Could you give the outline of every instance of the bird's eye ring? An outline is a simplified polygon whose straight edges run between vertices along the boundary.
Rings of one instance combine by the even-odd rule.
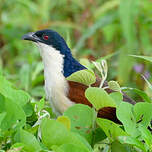
[[[43,38],[44,40],[48,40],[49,36],[48,35],[44,35]]]

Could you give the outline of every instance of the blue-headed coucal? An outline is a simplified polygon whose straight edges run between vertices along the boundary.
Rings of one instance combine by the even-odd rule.
[[[76,103],[80,103],[92,106],[90,102],[85,98],[85,91],[88,87],[84,85],[76,82],[68,81],[67,82],[66,77],[70,76],[73,73],[80,70],[86,69],[86,67],[85,67],[78,62],[72,55],[70,50],[62,36],[61,36],[56,32],[52,30],[46,29],[45,30],[41,30],[36,32],[32,32],[24,35],[22,38],[25,40],[27,40],[35,42],[40,49],[40,54],[41,54],[44,66],[45,88],[46,94],[49,100],[51,101],[51,105],[55,113],[59,114],[63,113],[66,109]],[[98,112],[98,116],[100,117],[109,119],[117,122],[116,113],[116,109],[112,107],[107,107],[100,109]],[[128,96],[124,95],[124,100],[129,102],[131,103],[135,103]],[[93,86],[99,86],[101,80],[97,77],[96,83],[93,84]],[[107,88],[107,92],[112,92],[112,90],[108,89]]]

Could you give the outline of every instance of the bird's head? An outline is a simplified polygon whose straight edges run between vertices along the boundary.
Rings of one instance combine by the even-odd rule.
[[[69,55],[70,51],[65,41],[61,35],[60,35],[56,32],[52,30],[46,29],[45,30],[41,30],[36,32],[32,32],[25,34],[22,38],[23,40],[27,40],[32,41],[38,44],[38,45],[43,44],[44,44],[53,48],[59,51],[62,55],[66,55],[68,53]]]
[[[62,70],[64,74],[65,78],[74,72],[75,72],[79,70],[85,69],[85,67],[81,65],[78,61],[73,58],[71,52],[62,36],[60,35],[56,32],[52,30],[46,29],[45,30],[41,30],[36,32],[32,32],[25,34],[22,38],[23,40],[27,40],[35,42],[39,47],[41,51],[41,54],[43,58],[43,62],[52,63],[55,65],[55,63],[63,67]]]

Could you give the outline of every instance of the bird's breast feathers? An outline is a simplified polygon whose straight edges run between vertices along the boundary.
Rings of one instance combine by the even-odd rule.
[[[44,65],[44,69],[45,85],[46,94],[49,100],[51,100],[51,103],[53,110],[56,114],[60,114],[64,112],[69,106],[73,105],[73,103],[67,96],[69,90],[67,81],[63,75],[63,64],[64,60],[63,57],[64,57],[59,51],[52,47],[44,44],[43,43],[39,43],[37,44],[40,50],[40,53],[42,57]]]

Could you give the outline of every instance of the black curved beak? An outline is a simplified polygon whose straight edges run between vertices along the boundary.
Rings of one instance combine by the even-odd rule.
[[[36,36],[34,32],[29,32],[31,33],[28,33],[22,36],[22,40],[27,40],[35,42],[37,42],[41,40]]]

